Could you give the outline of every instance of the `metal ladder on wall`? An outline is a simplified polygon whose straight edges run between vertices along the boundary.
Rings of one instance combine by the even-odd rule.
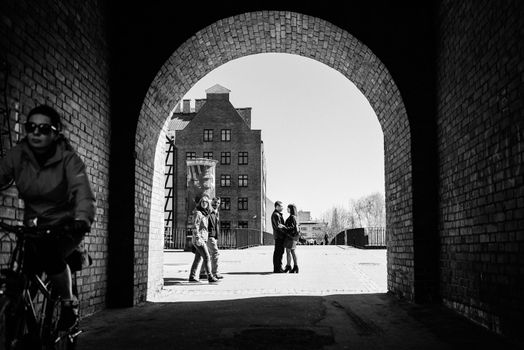
[[[175,178],[174,180],[175,172],[174,168],[175,164],[174,140],[167,137],[166,144],[168,147],[165,160],[165,174],[164,215],[165,219],[164,230],[164,249],[175,248],[175,238],[176,232],[174,222],[174,212]]]

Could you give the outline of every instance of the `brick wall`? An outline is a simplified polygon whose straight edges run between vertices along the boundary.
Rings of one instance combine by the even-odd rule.
[[[439,5],[438,28],[438,119],[440,194],[441,293],[445,304],[488,328],[511,336],[522,337],[521,329],[524,322],[524,199],[524,119],[522,113],[524,109],[524,42],[521,37],[524,32],[524,4],[520,1],[444,1]]]
[[[252,54],[268,52],[278,52],[302,55],[314,59],[335,69],[352,81],[368,99],[378,117],[384,132],[386,197],[388,237],[388,288],[397,295],[414,298],[414,263],[412,195],[412,149],[410,128],[405,107],[398,88],[388,70],[371,50],[346,31],[318,18],[291,12],[264,11],[248,13],[218,21],[198,32],[177,48],[160,69],[149,87],[140,112],[135,141],[136,160],[135,179],[135,276],[134,280],[135,302],[141,299],[147,283],[146,268],[143,264],[148,253],[148,235],[151,205],[148,194],[159,191],[163,192],[163,187],[153,187],[154,169],[153,157],[158,136],[166,118],[190,87],[211,70],[233,59]]]
[[[7,75],[8,80],[7,95],[12,119],[15,115],[14,106],[19,103],[18,112],[23,122],[30,109],[39,104],[45,103],[55,107],[64,118],[65,129],[64,133],[70,140],[86,164],[97,202],[96,220],[92,231],[85,241],[94,261],[93,266],[79,273],[81,307],[84,314],[89,314],[104,307],[106,290],[107,234],[109,146],[109,110],[108,55],[105,28],[105,14],[101,1],[74,1],[68,2],[47,0],[39,1],[18,0],[14,1],[2,1],[0,5],[0,61],[7,62],[8,70],[0,72],[0,81]],[[22,202],[16,199],[16,192],[13,188],[0,195],[0,219],[14,222],[22,219]]]

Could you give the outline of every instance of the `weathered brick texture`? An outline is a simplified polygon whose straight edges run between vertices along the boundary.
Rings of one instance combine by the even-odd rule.
[[[445,304],[488,328],[508,335],[521,337],[524,320],[524,130],[524,42],[521,37],[524,32],[524,4],[519,1],[444,1],[439,5],[438,28],[438,126],[440,177],[440,198],[441,292]]]
[[[135,240],[135,302],[144,299],[147,288],[147,267],[145,263],[149,248],[148,243],[150,220],[150,213],[162,211],[161,205],[150,201],[151,193],[163,193],[160,179],[154,179],[162,173],[154,170],[154,158],[158,137],[165,141],[165,134],[160,132],[166,119],[175,105],[196,82],[210,71],[231,60],[251,54],[274,52],[296,54],[314,59],[335,69],[352,81],[368,99],[378,117],[384,133],[388,240],[388,288],[399,295],[413,298],[414,290],[413,247],[411,147],[410,127],[400,93],[387,69],[369,49],[346,31],[320,19],[292,12],[265,11],[248,13],[220,20],[198,32],[177,49],[162,67],[150,86],[143,104],[138,123],[135,144],[136,155]],[[163,268],[159,264],[156,269]]]
[[[71,141],[86,165],[97,201],[97,214],[93,229],[85,241],[94,261],[91,267],[79,273],[80,295],[83,314],[88,314],[105,307],[107,246],[107,212],[109,153],[109,108],[108,59],[105,29],[105,16],[102,1],[34,1],[18,0],[0,2],[0,61],[7,63],[8,70],[0,72],[0,80],[3,81],[6,73],[8,78],[7,96],[14,131],[15,103],[19,104],[19,113],[23,123],[30,109],[39,104],[45,103],[55,107],[64,118],[65,129],[64,133]],[[16,199],[16,192],[13,188],[1,194],[0,209],[0,219],[15,222],[22,220],[22,202]]]

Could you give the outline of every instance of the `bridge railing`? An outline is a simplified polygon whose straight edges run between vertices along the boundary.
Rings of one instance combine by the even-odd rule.
[[[218,238],[218,245],[220,249],[241,249],[256,246],[273,244],[273,235],[256,229],[235,228],[231,229],[222,229]],[[174,229],[166,226],[164,236],[164,249],[190,249],[192,233],[185,228],[178,228]]]
[[[359,228],[347,229],[343,231],[338,234],[332,239],[331,244],[340,245],[347,245],[356,247],[361,248],[386,248],[386,227],[365,227],[363,228]]]

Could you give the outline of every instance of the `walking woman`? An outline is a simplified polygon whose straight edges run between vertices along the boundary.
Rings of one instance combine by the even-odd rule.
[[[195,210],[194,219],[194,223],[195,227],[193,231],[192,243],[195,248],[195,255],[193,263],[191,267],[189,281],[192,282],[198,282],[196,275],[197,270],[202,260],[203,260],[204,268],[208,278],[208,282],[211,283],[218,282],[218,279],[212,275],[210,256],[207,245],[207,241],[209,236],[208,226],[208,222],[210,211],[209,196],[208,198],[205,194],[200,200]]]
[[[298,263],[297,259],[296,250],[296,243],[299,238],[298,224],[297,213],[297,209],[294,204],[290,204],[287,206],[287,210],[290,215],[285,221],[284,230],[286,233],[286,237],[284,242],[284,246],[286,250],[287,265],[286,266],[284,272],[299,273]],[[291,268],[291,255],[293,258],[294,264],[294,268]]]
[[[12,148],[0,162],[0,187],[14,180],[20,196],[24,201],[24,224],[28,226],[46,225],[53,226],[69,225],[70,229],[55,237],[41,237],[35,244],[33,254],[28,254],[26,264],[39,271],[44,270],[61,298],[62,310],[59,327],[66,329],[75,324],[78,314],[78,300],[73,296],[71,271],[65,259],[76,249],[90,228],[95,216],[95,198],[90,185],[84,163],[61,132],[61,117],[55,109],[46,105],[41,105],[30,110],[25,125],[26,135],[19,144]]]

